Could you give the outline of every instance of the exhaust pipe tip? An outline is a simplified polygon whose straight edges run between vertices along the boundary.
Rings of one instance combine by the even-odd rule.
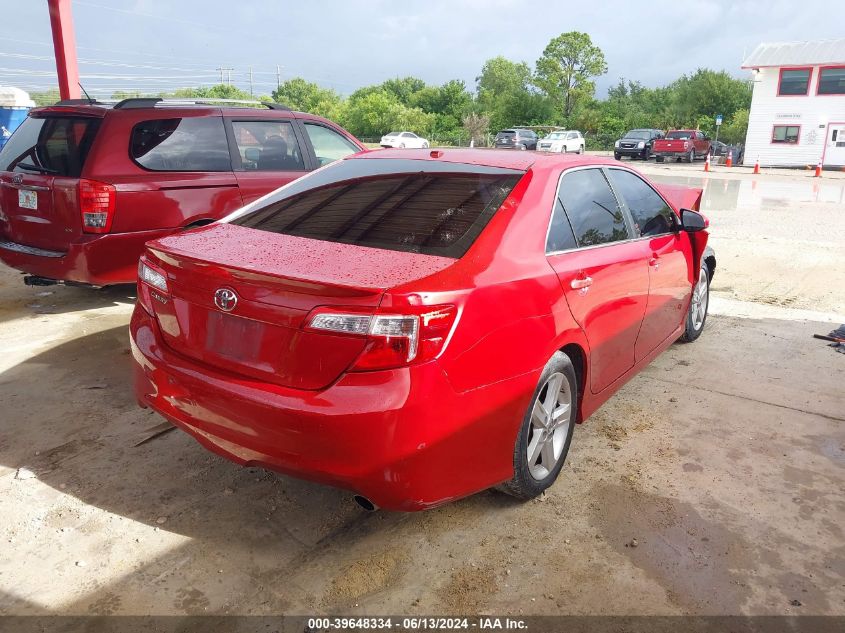
[[[47,286],[58,285],[61,283],[58,280],[46,278],[34,275],[26,275],[23,279],[25,285],[30,286]]]
[[[353,495],[353,500],[362,508],[368,512],[374,512],[378,510],[378,506],[371,501],[367,498],[361,495]]]

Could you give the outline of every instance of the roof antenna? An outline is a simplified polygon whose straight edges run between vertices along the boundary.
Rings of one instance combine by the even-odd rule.
[[[89,102],[89,104],[94,104],[95,102],[88,94],[87,92],[80,82],[78,82],[78,84],[80,88],[85,95]]]

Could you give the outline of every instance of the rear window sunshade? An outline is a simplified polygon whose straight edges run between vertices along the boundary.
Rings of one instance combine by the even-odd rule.
[[[402,159],[351,159],[336,163],[282,188],[263,206],[230,220],[231,224],[288,235],[400,251],[459,258],[466,252],[523,175],[523,171],[464,164]]]
[[[11,171],[21,173],[42,173],[50,175],[66,177],[79,177],[100,124],[100,119],[93,117],[49,116],[51,117],[29,117],[24,120],[0,152],[0,171]]]

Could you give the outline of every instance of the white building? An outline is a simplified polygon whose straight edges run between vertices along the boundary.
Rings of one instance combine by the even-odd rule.
[[[752,163],[758,156],[762,166],[800,166],[815,165],[820,161],[826,166],[845,166],[845,39],[833,40],[760,44],[743,63],[742,67],[751,70],[753,75],[753,92],[745,150],[745,164]]]

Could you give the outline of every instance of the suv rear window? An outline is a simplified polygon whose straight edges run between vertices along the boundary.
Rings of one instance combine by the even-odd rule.
[[[466,252],[522,176],[522,171],[463,164],[400,159],[351,159],[340,161],[291,183],[274,194],[266,205],[230,220],[233,224],[282,234],[393,250],[459,258]]]
[[[232,171],[231,160],[222,117],[190,117],[150,120],[136,124],[133,128],[130,140],[130,155],[133,160],[146,169],[156,171]]]
[[[21,124],[0,152],[0,171],[11,171],[23,173],[42,173],[66,177],[79,177],[100,123],[100,118],[82,117],[28,117]]]

